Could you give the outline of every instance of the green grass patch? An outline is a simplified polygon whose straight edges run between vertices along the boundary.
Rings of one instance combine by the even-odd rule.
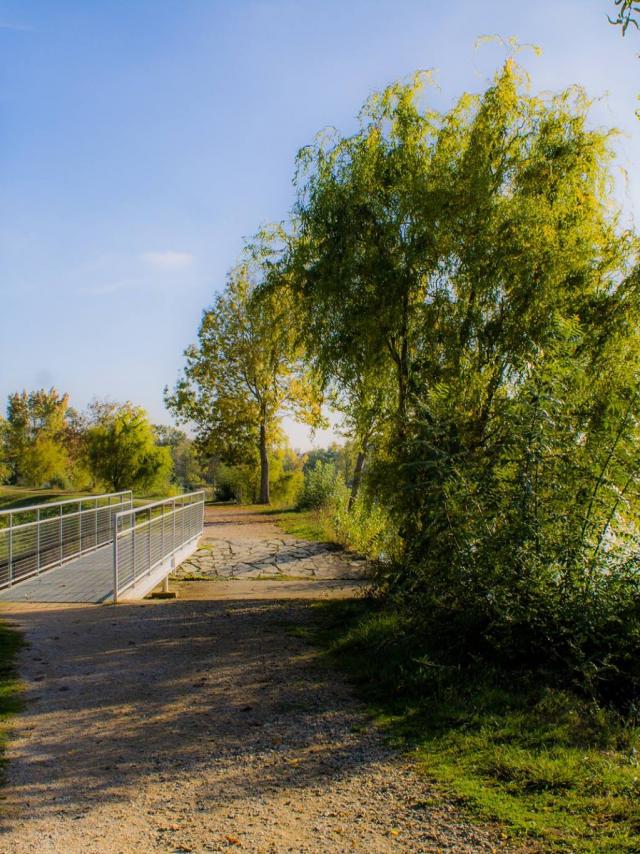
[[[36,489],[29,487],[3,486],[0,489],[0,510],[16,510],[34,505],[84,498],[90,498],[96,495],[104,494],[110,490],[96,492],[80,492],[71,490],[49,489]],[[133,500],[134,506],[142,506],[146,504],[161,500],[167,496],[161,495],[136,495]]]
[[[51,489],[36,489],[25,487],[4,486],[0,488],[0,510],[16,509],[37,504],[61,501],[87,496],[90,493],[81,493],[69,490]]]
[[[12,628],[0,623],[0,776],[3,776],[5,763],[4,752],[8,729],[7,724],[10,718],[18,712],[22,706],[21,693],[21,687],[15,667],[15,656],[23,644],[22,636]]]
[[[637,753],[640,735],[637,718],[625,719],[569,692],[538,683],[529,675],[489,672],[486,667],[466,670],[448,666],[429,656],[397,615],[379,609],[373,602],[348,600],[314,604],[316,619],[311,627],[295,629],[296,633],[323,647],[333,661],[348,672],[369,705],[371,712],[395,745],[416,755],[421,771],[445,794],[459,801],[474,817],[501,824],[511,837],[531,840],[539,850],[575,852],[640,852],[640,771]]]
[[[262,510],[273,517],[274,522],[286,533],[308,541],[323,542],[331,542],[331,537],[326,522],[321,511],[313,510],[304,511],[286,510]]]

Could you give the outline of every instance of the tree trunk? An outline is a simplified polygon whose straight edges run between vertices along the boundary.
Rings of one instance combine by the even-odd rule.
[[[357,497],[362,478],[362,474],[365,464],[366,448],[363,448],[358,454],[355,466],[351,492],[348,504],[348,510],[351,511]]]
[[[267,450],[266,435],[266,427],[263,421],[260,425],[260,489],[259,504],[270,504],[269,479],[269,462]]]

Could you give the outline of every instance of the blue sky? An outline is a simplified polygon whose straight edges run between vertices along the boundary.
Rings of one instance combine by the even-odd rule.
[[[360,105],[371,92],[420,68],[436,68],[440,89],[432,94],[439,108],[448,106],[465,90],[480,91],[506,55],[497,44],[473,49],[477,35],[498,34],[541,45],[543,56],[521,55],[537,90],[557,90],[576,81],[599,99],[593,109],[594,124],[619,127],[619,195],[630,217],[640,212],[640,122],[634,116],[640,85],[640,34],[631,30],[625,38],[606,22],[613,0],[539,0],[535,3],[472,0],[444,3],[434,0],[287,0],[0,0],[0,402],[13,390],[53,385],[70,393],[74,404],[82,407],[94,396],[141,403],[156,421],[171,421],[162,404],[163,386],[176,380],[184,347],[194,340],[202,309],[212,301],[247,237],[262,223],[284,219],[294,197],[291,182],[295,152],[327,124],[350,132]],[[294,445],[304,448],[311,444],[306,429],[288,424]]]

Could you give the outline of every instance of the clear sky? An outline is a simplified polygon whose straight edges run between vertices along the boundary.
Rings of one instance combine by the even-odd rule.
[[[295,152],[327,124],[350,132],[361,103],[372,91],[419,68],[437,68],[440,89],[432,95],[440,108],[451,104],[463,90],[481,91],[506,54],[495,44],[473,49],[477,35],[498,34],[541,45],[543,56],[521,55],[537,90],[556,90],[576,81],[599,99],[592,113],[595,124],[620,127],[619,160],[628,177],[620,182],[619,192],[630,216],[640,211],[640,122],[634,116],[640,84],[640,34],[631,29],[625,38],[606,21],[614,0],[456,0],[133,0],[0,0],[0,402],[13,390],[54,385],[82,407],[94,396],[142,403],[155,421],[171,421],[161,402],[163,386],[176,380],[184,347],[194,340],[202,309],[211,302],[246,238],[262,223],[284,219],[294,197],[291,182]],[[289,424],[295,446],[309,447],[307,431]]]

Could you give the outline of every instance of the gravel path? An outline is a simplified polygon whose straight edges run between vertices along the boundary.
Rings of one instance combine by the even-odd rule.
[[[106,606],[68,605],[2,605],[2,615],[20,626],[30,641],[19,662],[27,686],[26,711],[17,718],[8,751],[9,765],[0,836],[0,852],[7,854],[82,852],[86,854],[247,850],[253,852],[483,852],[500,847],[489,831],[472,827],[448,804],[433,796],[405,759],[386,747],[340,676],[320,664],[314,651],[286,631],[286,624],[309,620],[308,596],[353,594],[357,582],[334,577],[303,582],[244,580],[180,582],[178,600]],[[274,534],[259,517],[226,517],[218,510],[209,520],[217,538],[257,540]]]

